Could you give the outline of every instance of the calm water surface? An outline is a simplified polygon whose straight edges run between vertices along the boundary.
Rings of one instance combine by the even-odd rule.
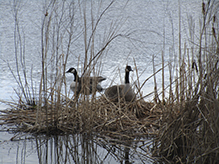
[[[120,0],[115,2],[102,18],[100,22],[96,34],[96,43],[94,47],[96,53],[101,46],[107,33],[110,29],[112,22],[118,27],[117,33],[126,34],[126,37],[119,37],[110,44],[105,55],[100,60],[102,64],[101,70],[101,75],[106,76],[107,80],[102,83],[105,88],[114,80],[113,84],[123,82],[124,72],[124,68],[127,63],[134,67],[134,59],[138,69],[140,84],[152,74],[152,55],[155,55],[156,69],[161,68],[161,54],[164,50],[164,55],[165,65],[178,52],[179,24],[179,2],[181,10],[181,23],[182,45],[186,42],[189,47],[190,45],[189,23],[192,19],[192,27],[196,27],[192,35],[198,35],[199,31],[199,21],[201,14],[201,3],[199,0],[177,1],[163,0],[143,1],[139,0],[131,1]],[[99,137],[90,139],[86,138],[86,143],[83,136],[58,136],[49,138],[43,137],[21,136],[19,141],[10,141],[10,138],[14,135],[7,132],[1,132],[0,139],[0,163],[57,163],[54,161],[60,161],[61,163],[66,160],[70,163],[86,163],[84,160],[85,156],[90,159],[90,163],[119,163],[119,161],[112,152],[108,151],[106,147],[110,148],[111,145],[100,145],[97,141]],[[26,69],[29,77],[32,68],[34,85],[38,86],[41,73],[41,31],[42,21],[44,17],[46,4],[45,1],[38,1],[23,1],[18,4],[18,17],[21,37],[23,42],[23,48],[25,55]],[[15,28],[14,21],[14,14],[13,1],[6,1],[0,0],[0,89],[1,87],[0,99],[6,101],[16,100],[16,96],[14,89],[18,88],[16,83],[8,67],[8,63],[16,72],[15,62],[14,33]],[[74,67],[83,62],[84,47],[83,36],[81,32],[82,23],[79,9],[75,7],[75,33],[71,48],[71,52],[68,60],[67,67]],[[109,0],[101,3],[95,2],[93,6],[93,15],[100,15],[101,11],[109,4]],[[142,89],[144,96],[153,90],[153,79],[150,79]],[[65,54],[67,47],[67,34],[63,33],[63,40],[59,52]],[[87,11],[88,29],[91,27],[90,18],[90,7],[88,4],[86,10]],[[116,153],[120,154],[124,153],[124,146],[118,146],[119,148],[112,147]],[[137,163],[142,163],[136,159],[137,153],[132,151],[131,161]],[[157,83],[161,85],[161,74],[157,74]],[[136,77],[135,71],[131,76],[131,82],[135,82]],[[71,83],[72,78],[67,75],[67,86]],[[0,104],[0,110],[8,108],[4,104]],[[166,77],[165,87],[168,85],[168,73]],[[145,159],[145,164],[150,162]],[[54,75],[53,71],[48,74]],[[74,141],[79,141],[79,145]],[[68,147],[75,147],[75,151],[74,149]],[[151,97],[146,98],[151,100]]]

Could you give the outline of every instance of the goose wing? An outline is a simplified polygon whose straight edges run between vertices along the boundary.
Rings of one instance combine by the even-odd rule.
[[[106,89],[104,94],[105,94],[106,97],[112,101],[117,102],[118,101],[118,97],[121,97],[122,95],[122,91],[124,87],[124,85],[115,85],[113,86],[112,86]]]
[[[86,76],[82,76],[84,77],[81,77],[81,79],[83,82],[87,82],[91,84],[94,83],[99,83],[107,79],[101,76],[95,77]]]

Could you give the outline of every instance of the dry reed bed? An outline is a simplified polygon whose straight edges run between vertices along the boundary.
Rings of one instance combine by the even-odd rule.
[[[174,103],[168,103],[164,106],[163,113],[162,125],[160,127],[159,132],[154,142],[154,146],[153,155],[159,157],[163,161],[167,163],[217,163],[219,160],[219,146],[218,142],[219,134],[219,97],[218,93],[219,79],[219,75],[218,60],[216,60],[211,65],[212,67],[208,71],[211,73],[206,73],[205,76],[199,76],[199,81],[194,85],[194,89],[189,92],[193,93],[191,98],[183,94],[187,93],[184,91],[182,96],[184,97],[178,104],[176,100]],[[201,75],[203,70],[199,70],[199,72]],[[184,85],[188,85],[185,82]]]
[[[191,51],[184,46],[184,56],[182,54],[181,44],[179,50],[179,72],[176,79],[175,92],[171,83],[171,78],[170,81],[170,91],[169,100],[163,108],[163,117],[158,134],[154,141],[153,151],[153,155],[157,157],[163,162],[160,163],[214,163],[218,163],[219,159],[219,144],[218,140],[219,136],[219,50],[218,11],[218,2],[209,1],[206,3],[202,2],[202,30],[200,34],[199,43],[193,46],[197,48],[195,54],[192,47]],[[188,55],[187,61],[185,60]]]
[[[218,111],[219,101],[217,100],[212,103],[205,101],[198,102],[196,98],[192,100],[188,101],[178,115],[173,114],[170,110],[164,114],[163,123],[155,140],[154,150],[153,152],[154,156],[159,156],[162,161],[177,163],[217,163],[219,155],[219,147],[218,143],[219,133],[219,126]],[[174,106],[172,109],[170,107],[169,109],[174,110]]]
[[[50,104],[47,105],[47,110],[36,106],[27,108],[24,103],[22,106],[21,104],[9,110],[4,110],[0,112],[3,113],[0,118],[2,120],[1,125],[15,126],[17,127],[13,130],[25,132],[40,133],[54,134],[67,133],[84,133],[97,132],[108,135],[115,136],[125,135],[129,137],[133,137],[149,135],[156,135],[158,131],[156,130],[159,128],[162,114],[161,110],[154,104],[149,102],[146,102],[142,100],[127,104],[123,102],[117,103],[113,103],[109,101],[103,96],[90,100],[84,100],[80,99],[77,104],[72,101],[67,103],[63,101],[62,105],[60,105],[58,109],[57,106]]]

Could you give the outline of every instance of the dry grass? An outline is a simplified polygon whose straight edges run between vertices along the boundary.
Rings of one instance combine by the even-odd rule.
[[[154,102],[148,102],[144,101],[144,96],[140,95],[141,89],[148,79],[147,78],[138,89],[137,94],[138,98],[135,102],[129,103],[122,102],[113,103],[108,100],[102,95],[99,98],[92,94],[92,98],[81,95],[72,99],[68,98],[67,94],[63,95],[57,81],[48,86],[47,81],[47,71],[42,64],[42,75],[39,94],[39,101],[35,102],[31,96],[23,96],[28,101],[24,101],[20,95],[20,100],[17,104],[9,103],[11,109],[2,111],[1,120],[1,125],[13,126],[10,129],[17,131],[37,133],[55,134],[78,133],[97,133],[106,136],[110,136],[114,138],[120,138],[133,139],[137,137],[144,137],[150,135],[154,135],[154,143],[152,153],[159,159],[168,163],[217,163],[219,160],[219,146],[218,142],[219,134],[219,61],[219,33],[217,13],[218,13],[218,3],[209,1],[209,3],[203,5],[203,17],[199,43],[195,44],[191,47],[181,45],[181,38],[179,38],[179,56],[175,55],[173,60],[178,62],[165,64],[163,60],[160,70],[156,71],[154,62],[153,69],[154,74],[150,78],[154,77]],[[90,46],[94,41],[96,27],[102,15],[101,14],[93,29],[89,39],[85,40],[85,53],[84,70],[83,74],[88,70],[89,74],[93,71],[98,60],[106,51],[107,46],[117,37],[123,36],[116,33],[117,29],[111,32],[107,41],[96,54]],[[156,74],[162,70],[162,82],[161,101],[157,89]],[[65,62],[60,62],[57,67],[62,68],[57,71],[63,73],[61,80],[66,85],[65,74],[65,69],[68,56],[67,53]],[[164,82],[164,68],[169,65],[169,84],[165,89]],[[28,95],[23,85],[19,85],[23,90],[24,95]],[[92,52],[89,59],[88,51]],[[160,58],[164,59],[163,51]],[[42,52],[44,60],[46,54]],[[169,95],[164,94],[169,90]],[[173,70],[177,73],[172,75]],[[68,93],[66,87],[64,92]],[[86,18],[84,23],[86,28]],[[31,99],[32,103],[27,103]],[[108,7],[112,6],[112,2]],[[71,41],[69,39],[69,47]],[[175,68],[171,66],[175,64]],[[104,13],[108,8],[102,12]]]
[[[155,146],[154,155],[159,157],[167,162],[182,163],[198,163],[202,162],[207,163],[217,163],[218,159],[219,147],[218,143],[219,131],[219,124],[218,113],[219,99],[210,100],[210,101],[202,97],[199,103],[197,97],[186,102],[181,111],[177,114],[172,112],[177,110],[177,107],[172,106],[167,108],[167,112],[163,116],[163,123],[160,129],[158,136],[155,141]]]
[[[177,75],[175,88],[175,94],[171,95],[164,107],[162,126],[160,127],[158,136],[155,138],[153,154],[166,163],[218,163],[219,159],[219,146],[218,142],[219,134],[219,76],[219,69],[218,65],[219,57],[218,45],[219,33],[217,29],[217,36],[215,33],[214,27],[219,25],[215,22],[215,18],[218,12],[218,3],[209,1],[208,3],[202,3],[203,7],[202,9],[203,17],[199,44],[195,45],[191,48],[184,46],[184,55],[179,54],[179,74]],[[171,89],[169,93],[174,93]],[[197,49],[195,57],[195,48]],[[181,49],[179,53],[183,53]]]
[[[1,116],[2,124],[16,126],[15,130],[17,131],[37,133],[58,134],[64,133],[85,133],[96,132],[104,134],[113,136],[118,135],[125,135],[129,138],[134,138],[138,136],[152,135],[156,135],[158,129],[160,125],[160,121],[162,113],[160,109],[154,103],[146,102],[142,100],[131,103],[128,104],[124,102],[118,103],[113,103],[104,97],[106,96],[100,96],[92,102],[90,100],[86,101],[81,100],[76,104],[72,101],[67,102],[65,101],[62,102],[62,106],[57,110],[54,102],[49,103],[47,106],[48,110],[47,111],[43,108],[37,110],[37,106],[28,106],[24,104],[14,107],[9,110],[0,111],[5,114]]]

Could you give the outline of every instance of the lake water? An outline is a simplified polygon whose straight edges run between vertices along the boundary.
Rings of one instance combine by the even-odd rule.
[[[117,84],[123,81],[125,64],[130,64],[134,69],[134,60],[136,63],[140,83],[153,74],[152,65],[152,56],[155,56],[156,69],[161,68],[161,55],[163,50],[165,64],[173,60],[173,56],[178,54],[179,40],[179,7],[181,11],[181,36],[182,46],[185,42],[188,47],[192,45],[190,41],[195,41],[199,33],[199,21],[201,17],[201,2],[198,0],[174,1],[166,0],[142,0],[128,1],[120,0],[113,3],[100,20],[95,33],[95,42],[92,54],[96,54],[100,50],[107,38],[109,33],[113,31],[122,35],[111,42],[104,53],[98,61],[97,65],[102,75],[108,78],[102,83],[103,87],[107,87],[110,83]],[[49,138],[42,136],[35,137],[30,135],[18,137],[21,140],[9,141],[14,135],[4,131],[4,128],[0,139],[0,163],[53,163],[67,161],[66,163],[90,163],[85,161],[85,156],[93,163],[120,163],[119,159],[110,151],[106,147],[114,149],[120,158],[124,152],[125,146],[121,144],[116,147],[111,145],[100,145],[99,138],[95,137],[84,142],[83,136],[57,136]],[[32,70],[34,84],[37,88],[40,80],[41,70],[41,27],[47,9],[49,15],[53,11],[54,24],[60,21],[60,36],[63,38],[57,41],[57,36],[54,40],[58,46],[58,54],[66,54],[68,41],[68,14],[70,1],[66,1],[63,7],[63,17],[61,17],[61,13],[62,6],[61,1],[54,5],[48,1],[23,1],[16,4],[18,15],[19,30],[22,42],[22,51],[25,55],[25,67],[29,78]],[[6,1],[0,0],[0,89],[1,87],[0,99],[6,101],[16,100],[16,96],[14,89],[19,88],[8,67],[8,63],[12,69],[16,73],[15,47],[14,42],[15,20],[14,16],[16,11],[12,0]],[[85,52],[84,48],[83,21],[82,13],[86,10],[87,18],[87,32],[89,37],[91,33],[92,19],[96,22],[100,14],[110,3],[110,1],[94,1],[92,8],[88,0],[85,8],[85,1],[81,1],[81,11],[77,1],[72,7],[72,13],[74,10],[74,28],[73,38],[71,42],[70,53],[66,68],[73,67],[79,68],[79,74],[81,74],[81,64],[83,61]],[[142,88],[143,96],[153,91],[154,86],[152,78]],[[138,151],[131,151],[130,161],[137,163],[143,163],[137,159]],[[158,89],[161,89],[161,73],[157,74]],[[50,56],[57,47],[52,47],[52,42],[48,49],[48,53]],[[55,71],[51,70],[52,64],[48,62],[49,75],[54,75]],[[131,77],[132,84],[137,78],[135,70]],[[58,29],[50,29],[49,37],[52,38],[54,30],[56,33]],[[67,85],[70,85],[72,77],[67,75]],[[8,107],[0,102],[0,109],[3,110]],[[166,72],[165,81],[165,86],[168,86],[168,75]],[[79,154],[69,148],[69,145],[75,147]],[[144,159],[146,164],[151,161]],[[93,18],[91,18],[91,7],[92,9]],[[191,32],[194,27],[192,40]],[[80,144],[76,145],[75,139]],[[150,101],[153,97],[147,97]],[[94,154],[88,154],[89,150]],[[168,73],[168,68],[164,70]],[[21,49],[19,46],[18,53]],[[84,144],[87,146],[85,150]],[[19,62],[22,59],[18,58]]]

